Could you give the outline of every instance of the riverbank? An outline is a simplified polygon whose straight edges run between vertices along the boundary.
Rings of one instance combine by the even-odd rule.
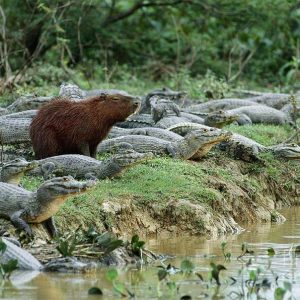
[[[58,228],[61,232],[71,232],[80,226],[87,228],[91,225],[100,232],[108,230],[120,236],[130,236],[136,233],[145,236],[151,234],[180,234],[184,233],[216,237],[221,234],[238,232],[242,230],[241,223],[273,222],[282,222],[285,218],[276,210],[281,208],[300,204],[300,161],[284,161],[274,157],[270,154],[263,154],[265,164],[257,163],[248,163],[230,158],[224,153],[215,149],[209,155],[199,162],[175,160],[167,157],[154,159],[132,167],[116,178],[104,180],[98,183],[94,189],[88,193],[73,197],[61,209],[55,217]],[[266,145],[280,142],[290,135],[291,129],[287,127],[254,125],[247,127],[231,126],[227,129],[244,134]],[[22,184],[26,188],[33,190],[43,180],[25,177]]]

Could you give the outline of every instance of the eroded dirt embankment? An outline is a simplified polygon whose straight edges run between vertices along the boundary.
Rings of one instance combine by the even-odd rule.
[[[178,234],[182,233],[203,234],[213,237],[221,234],[238,232],[243,228],[238,224],[260,222],[284,222],[284,217],[276,210],[284,207],[300,204],[300,193],[299,162],[287,163],[278,161],[268,166],[253,165],[239,161],[230,160],[224,157],[211,157],[199,163],[189,163],[194,165],[198,164],[206,173],[202,179],[208,188],[215,190],[215,197],[209,201],[202,201],[201,197],[197,199],[187,199],[170,197],[167,201],[158,199],[152,203],[143,201],[141,198],[132,196],[112,201],[104,201],[102,207],[102,224],[116,233],[121,235],[135,233],[146,234],[169,233]]]
[[[140,235],[155,234],[180,234],[185,233],[215,237],[221,234],[238,232],[242,229],[241,224],[259,222],[284,222],[284,217],[278,213],[277,209],[288,206],[300,204],[300,162],[293,161],[285,162],[269,158],[264,165],[246,163],[228,158],[223,153],[213,152],[201,162],[177,161],[170,159],[157,159],[133,167],[116,179],[100,182],[96,189],[90,194],[75,197],[67,202],[55,217],[58,229],[62,232],[72,232],[80,226],[87,228],[91,225],[99,231],[111,231],[120,236],[130,236],[136,233]],[[45,239],[46,235],[41,225],[34,228],[36,235]],[[5,226],[1,225],[1,231],[15,231],[10,223],[1,221]]]

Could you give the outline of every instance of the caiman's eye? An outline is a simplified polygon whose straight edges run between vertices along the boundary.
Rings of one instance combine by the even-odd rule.
[[[112,100],[115,101],[119,101],[119,98],[117,97],[113,97]]]

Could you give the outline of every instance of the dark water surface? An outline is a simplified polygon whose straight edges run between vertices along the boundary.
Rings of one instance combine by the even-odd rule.
[[[159,262],[151,266],[118,268],[119,275],[118,280],[124,284],[130,291],[136,295],[136,299],[179,299],[184,295],[191,295],[193,299],[237,299],[232,291],[240,293],[242,284],[249,276],[250,270],[255,270],[260,266],[261,272],[259,279],[267,278],[272,282],[271,289],[260,291],[260,295],[268,299],[274,299],[274,291],[277,286],[274,278],[278,277],[277,284],[282,287],[284,281],[292,283],[292,292],[295,299],[300,299],[300,255],[296,256],[293,250],[295,246],[300,245],[300,208],[289,208],[281,212],[288,220],[282,224],[262,224],[248,225],[245,231],[238,235],[222,237],[216,240],[210,240],[203,238],[186,236],[153,238],[147,241],[147,248],[155,252],[177,256],[162,263],[169,264],[179,267],[182,260],[188,259],[194,263],[197,272],[207,280],[211,261],[225,266],[228,270],[222,271],[221,280],[222,285],[218,288],[215,283],[209,287],[195,275],[189,277],[181,274],[169,276],[170,281],[176,282],[176,287],[174,291],[168,288],[165,282],[158,283],[157,275]],[[113,290],[112,284],[105,278],[106,268],[87,274],[69,274],[26,272],[16,272],[12,274],[11,282],[0,282],[0,298],[7,299],[101,299],[122,299]],[[241,246],[243,242],[247,242],[250,249],[255,251],[255,255],[247,255],[241,260],[236,259],[241,253]],[[223,241],[228,242],[226,251],[232,253],[231,262],[225,262],[220,246]],[[99,286],[103,292],[104,296],[88,296],[88,289],[93,286]],[[271,258],[266,254],[269,247],[275,248],[275,255]],[[245,264],[252,256],[252,265],[246,270]],[[233,285],[230,276],[238,278],[238,282]],[[239,299],[258,299],[254,294],[252,297]],[[239,271],[244,267],[244,271],[238,276]],[[244,291],[247,289],[244,284]]]

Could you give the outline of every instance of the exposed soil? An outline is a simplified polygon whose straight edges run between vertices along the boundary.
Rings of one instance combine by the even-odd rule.
[[[300,181],[299,172],[300,162],[287,163],[277,160],[270,170],[256,164],[251,164],[233,160],[215,152],[201,162],[188,162],[202,168],[205,172],[205,182],[208,187],[217,191],[217,198],[205,202],[200,199],[189,200],[185,199],[168,198],[168,201],[163,201],[158,197],[157,201],[150,202],[134,195],[118,198],[111,200],[104,199],[100,209],[100,216],[92,206],[89,213],[94,214],[93,226],[99,231],[111,231],[118,236],[129,237],[135,234],[142,236],[156,234],[181,234],[186,233],[196,235],[206,235],[213,239],[221,234],[241,232],[243,223],[266,222],[282,222],[286,219],[276,210],[283,207],[298,205],[300,201]],[[74,221],[60,212],[56,218],[58,228],[62,233],[71,232],[81,225],[86,228],[91,224],[84,219]],[[48,237],[42,226],[33,226],[36,237],[34,244],[42,249]],[[15,235],[15,230],[8,221],[0,220],[0,231]],[[226,174],[214,172],[221,166]],[[276,167],[280,168],[280,172],[273,173]],[[50,257],[55,252],[50,251]],[[32,248],[33,253],[37,252]]]

